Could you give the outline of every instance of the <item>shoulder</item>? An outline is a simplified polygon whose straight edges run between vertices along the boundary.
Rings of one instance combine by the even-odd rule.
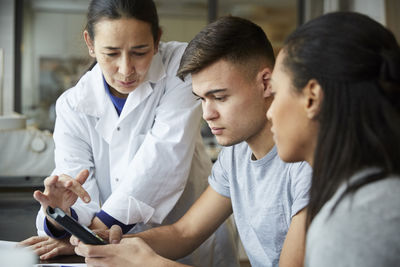
[[[70,88],[61,94],[57,100],[56,103],[57,110],[63,110],[63,111],[75,109],[77,105],[79,102],[79,87],[75,86],[71,88]]]
[[[166,71],[168,75],[173,75],[175,76],[180,63],[181,58],[184,52],[187,45],[187,43],[181,42],[171,41],[173,42],[161,42],[159,46],[159,52],[162,58],[162,61],[165,67],[166,67]]]
[[[398,208],[400,205],[400,177],[392,175],[385,178],[375,182],[363,186],[355,192],[353,198],[351,194],[347,196],[342,200],[349,203],[349,205],[351,201],[352,207],[357,210],[363,210],[365,209],[374,214],[378,216],[395,216],[400,217],[400,209]]]
[[[170,59],[176,57],[181,57],[184,51],[187,46],[187,44],[186,42],[182,42],[172,41],[170,42],[160,42],[159,49],[160,52],[165,60]]]
[[[306,261],[312,264],[309,266],[318,266],[317,262],[331,262],[331,266],[337,266],[339,258],[342,263],[351,263],[352,266],[395,266],[391,264],[400,261],[400,255],[397,253],[400,248],[400,243],[398,240],[398,225],[400,225],[400,178],[390,177],[364,186],[359,189],[353,194],[347,194],[332,212],[332,206],[336,201],[335,196],[329,201],[324,206],[314,219],[308,232],[307,239],[307,252]]]
[[[104,87],[103,83],[102,74],[99,66],[97,64],[91,71],[87,71],[80,79],[74,87],[70,88],[63,93],[57,100],[56,105],[58,109],[62,108],[75,110],[76,111],[89,112],[88,109],[94,106],[103,104],[102,99],[104,98],[103,91],[98,89]],[[102,103],[97,103],[99,101]]]
[[[400,209],[396,208],[400,205],[400,175],[388,175],[378,180],[363,185],[354,191],[347,193],[343,196],[343,194],[349,186],[355,184],[369,175],[376,172],[376,168],[368,168],[363,170],[359,171],[354,174],[338,188],[333,196],[324,206],[321,212],[330,209],[336,205],[335,212],[332,214],[346,213],[351,211],[351,216],[346,219],[351,219],[355,213],[363,213],[374,214],[378,219],[383,215],[388,216],[392,210],[398,214],[395,216],[400,216]],[[359,216],[354,216],[355,220]]]
[[[241,142],[231,146],[225,148],[228,150],[233,154],[237,155],[241,154],[241,157],[245,156],[242,154],[250,151],[250,148],[248,144],[244,141]]]
[[[312,173],[312,169],[310,165],[306,162],[302,161],[303,162],[289,163],[285,163],[289,165],[288,166],[290,174],[293,177],[298,177],[299,175],[304,177],[305,176],[312,178],[311,177]]]
[[[312,169],[310,165],[306,162],[302,161],[303,162],[289,163],[284,163],[287,164],[288,174],[291,182],[292,188],[292,194],[296,194],[298,188],[301,188],[301,190],[306,190],[308,193],[308,191],[311,186],[312,173]]]
[[[214,165],[218,165],[221,168],[227,170],[231,170],[236,169],[236,166],[245,161],[246,153],[248,147],[247,143],[243,142],[240,143],[232,146],[230,146],[222,147],[221,151],[219,152],[217,160]]]
[[[305,162],[298,162],[292,163],[284,162],[279,156],[276,145],[271,150],[260,162],[263,162],[263,165],[268,168],[272,168],[276,170],[281,174],[289,178],[289,180],[304,180],[304,178],[310,179],[311,177],[312,170],[309,164]]]
[[[233,164],[240,165],[246,162],[250,157],[251,153],[252,153],[250,148],[247,143],[244,141],[237,144],[227,147],[223,147],[225,159],[227,159],[233,162]]]
[[[344,185],[339,188],[334,195],[323,207],[318,215],[327,219],[332,220],[343,221],[363,224],[364,225],[376,221],[385,220],[390,217],[400,219],[400,209],[397,208],[400,206],[400,176],[390,176],[385,178],[365,185],[361,187],[354,192],[348,193],[337,203],[339,197],[343,194],[344,190],[348,185]],[[332,213],[332,208],[337,205]]]

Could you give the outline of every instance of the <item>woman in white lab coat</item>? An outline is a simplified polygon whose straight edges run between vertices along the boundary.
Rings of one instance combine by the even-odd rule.
[[[46,218],[43,211],[48,205],[57,206],[91,228],[105,228],[117,223],[126,232],[136,232],[152,226],[175,221],[186,211],[205,188],[212,164],[204,149],[200,134],[201,105],[192,94],[191,82],[183,82],[175,76],[186,44],[177,42],[159,43],[161,32],[158,25],[157,13],[153,1],[135,0],[94,0],[89,5],[88,22],[84,35],[90,54],[98,63],[80,79],[76,86],[66,91],[57,101],[56,108],[57,116],[54,134],[56,170],[45,180],[45,192],[36,191],[34,197],[43,204],[36,221],[39,235],[48,235],[43,237],[35,237],[24,241],[24,245],[31,245],[43,259],[72,252],[66,242],[55,241],[59,238],[67,240],[63,231]],[[193,254],[182,262],[199,266],[235,266],[237,262],[234,240],[227,225],[223,226]],[[70,191],[71,180],[81,182],[92,200],[87,204]]]

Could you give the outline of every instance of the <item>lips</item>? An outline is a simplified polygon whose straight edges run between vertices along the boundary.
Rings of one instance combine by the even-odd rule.
[[[212,133],[215,135],[221,135],[223,132],[224,128],[216,127],[212,127],[210,128]]]
[[[127,87],[132,86],[136,81],[137,80],[133,80],[131,81],[118,81],[122,86]]]

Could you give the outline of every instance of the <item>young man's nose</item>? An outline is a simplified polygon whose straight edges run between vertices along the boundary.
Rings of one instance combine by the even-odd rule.
[[[218,117],[218,113],[216,109],[215,108],[212,103],[208,102],[204,102],[202,103],[203,113],[203,118],[205,121],[209,121],[214,119]]]

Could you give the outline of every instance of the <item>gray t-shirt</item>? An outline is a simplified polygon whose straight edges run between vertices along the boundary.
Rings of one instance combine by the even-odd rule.
[[[265,157],[259,160],[251,160],[252,152],[247,143],[243,142],[234,146],[223,148],[213,168],[209,181],[211,187],[220,194],[231,199],[235,221],[245,250],[253,267],[260,266],[278,266],[280,253],[292,218],[296,214],[308,204],[311,178],[311,168],[306,162],[296,163],[285,163],[279,157],[275,146]]]
[[[348,194],[341,200],[331,215],[331,209],[346,188],[346,184],[342,185],[333,196],[323,207],[311,224],[307,236],[305,265],[311,267],[360,266],[364,267],[391,266],[400,266],[400,178],[390,177],[363,186],[353,194]],[[374,169],[368,169],[358,173],[350,179],[350,183],[361,178]]]

